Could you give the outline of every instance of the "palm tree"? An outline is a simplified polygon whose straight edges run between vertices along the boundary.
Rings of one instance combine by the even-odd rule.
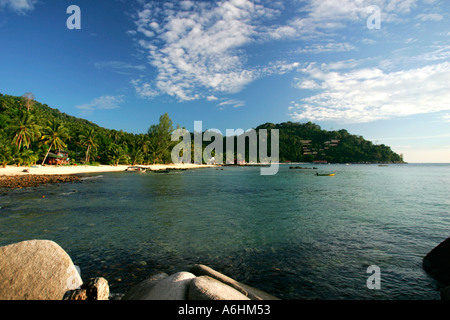
[[[26,146],[28,150],[30,145],[33,140],[40,137],[40,126],[35,123],[34,117],[31,113],[27,112],[23,112],[20,118],[18,119],[17,124],[12,125],[10,129],[14,137],[12,143],[18,146],[19,152],[22,146]]]
[[[148,166],[149,162],[149,160],[148,160],[150,149],[150,143],[148,135],[141,134],[137,136],[135,140],[134,148],[138,148],[141,150],[142,156],[142,161],[146,161]]]
[[[112,160],[114,165],[117,166],[125,154],[125,152],[123,148],[119,145],[113,143],[112,142],[108,148],[108,155],[111,160]]]
[[[2,167],[6,167],[7,164],[13,159],[12,156],[13,151],[12,150],[12,146],[5,140],[7,139],[1,139],[4,137],[3,132],[4,131],[0,131],[0,164]]]
[[[133,145],[130,152],[129,156],[133,166],[139,163],[139,164],[142,163],[143,159],[143,154],[142,150],[139,146]]]
[[[50,145],[42,163],[42,165],[44,164],[52,147],[58,149],[62,149],[68,147],[63,140],[69,139],[69,132],[67,128],[65,128],[63,124],[55,120],[50,122],[49,122],[48,126],[44,129],[44,133],[41,139],[44,140],[44,145]]]
[[[28,167],[36,163],[38,160],[39,159],[37,155],[30,149],[25,149],[27,150],[23,150],[19,155],[18,160],[19,166],[22,162]]]
[[[80,142],[83,146],[87,147],[86,154],[85,163],[89,162],[90,153],[91,149],[96,149],[98,146],[96,139],[96,133],[94,128],[91,128],[83,134],[79,135]]]

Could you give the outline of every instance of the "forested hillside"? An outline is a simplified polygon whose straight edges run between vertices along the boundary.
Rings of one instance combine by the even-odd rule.
[[[103,128],[89,121],[68,115],[46,105],[35,101],[33,97],[25,95],[21,97],[0,94],[0,165],[19,164],[30,165],[42,162],[49,150],[68,150],[71,163],[132,164],[145,164],[170,162],[170,144],[162,144],[158,141],[170,139],[170,133],[173,129],[172,122],[167,114],[160,117],[160,124],[152,125],[147,133],[138,135],[120,131]]]
[[[310,162],[316,160],[324,160],[331,163],[364,163],[368,162],[373,163],[387,162],[396,163],[403,162],[402,156],[392,151],[390,147],[383,145],[376,145],[360,136],[350,134],[344,129],[336,131],[329,131],[323,130],[317,125],[310,122],[302,124],[300,123],[287,122],[278,124],[267,123],[256,128],[257,132],[260,129],[279,129],[280,161],[303,162]]]
[[[103,128],[89,121],[68,115],[35,100],[31,93],[20,97],[0,94],[0,165],[4,166],[8,164],[25,165],[41,164],[53,150],[64,150],[69,152],[70,163],[111,164],[147,164],[171,162],[171,150],[178,142],[171,142],[171,132],[175,129],[167,113],[160,116],[159,123],[151,125],[146,133],[135,134]],[[376,145],[360,136],[352,135],[345,130],[333,131],[322,130],[319,126],[310,122],[304,124],[289,122],[278,124],[267,123],[256,128],[256,133],[261,129],[267,129],[270,137],[270,129],[279,129],[279,153],[281,162],[310,162],[316,160],[323,160],[334,163],[359,162],[402,162],[402,157],[384,145]],[[195,160],[192,147],[191,161]],[[209,143],[203,142],[203,150]],[[248,145],[246,152],[248,160]],[[237,150],[235,146],[235,159]],[[225,148],[226,142],[223,136]],[[268,147],[270,153],[270,143]]]

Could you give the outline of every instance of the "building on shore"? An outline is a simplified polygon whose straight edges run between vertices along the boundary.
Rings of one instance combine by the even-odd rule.
[[[52,165],[60,165],[69,164],[70,159],[67,151],[59,150],[53,150],[49,152],[45,162],[45,164]]]

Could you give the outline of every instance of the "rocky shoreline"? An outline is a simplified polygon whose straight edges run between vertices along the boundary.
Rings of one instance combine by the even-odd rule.
[[[0,247],[0,300],[281,300],[276,297],[260,290],[239,282],[205,265],[197,264],[187,271],[182,271],[169,275],[165,273],[159,273],[151,276],[137,285],[133,285],[125,294],[110,293],[108,282],[105,278],[92,278],[83,280],[68,254],[56,242],[45,240],[29,240]],[[441,300],[450,300],[450,237],[429,252],[423,259],[423,269],[440,283]]]
[[[142,282],[132,287],[124,294],[110,293],[108,282],[104,277],[96,278],[82,279],[70,256],[55,242],[47,240],[29,240],[0,247],[0,300],[280,300],[272,295],[237,281],[206,266],[198,264],[186,271],[177,272],[171,275],[160,273],[151,276]]]
[[[68,183],[68,182],[73,183],[81,181],[81,177],[77,175],[40,175],[30,174],[28,175],[16,175],[12,176],[10,175],[6,175],[0,176],[0,189],[4,191],[10,189],[18,189],[32,187],[37,187],[41,185],[47,184]]]

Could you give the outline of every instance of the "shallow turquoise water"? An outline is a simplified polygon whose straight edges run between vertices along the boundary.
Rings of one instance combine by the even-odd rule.
[[[172,172],[168,174],[111,173],[98,175],[85,175],[81,183],[46,186],[12,191],[0,196],[0,245],[31,239],[50,239],[61,245],[81,269],[81,277],[102,276],[108,278],[112,292],[125,292],[129,286],[160,270],[169,273],[186,270],[194,263],[203,263],[236,279],[285,299],[439,299],[438,284],[422,270],[422,258],[434,247],[450,235],[450,165],[420,165],[411,164],[382,167],[375,165],[321,165],[318,172],[336,172],[336,177],[315,177],[316,170],[292,170],[283,165],[276,176],[261,176],[258,168],[243,168],[227,167],[223,170],[209,169]],[[369,290],[366,285],[368,265],[378,265],[381,270],[381,290]]]

